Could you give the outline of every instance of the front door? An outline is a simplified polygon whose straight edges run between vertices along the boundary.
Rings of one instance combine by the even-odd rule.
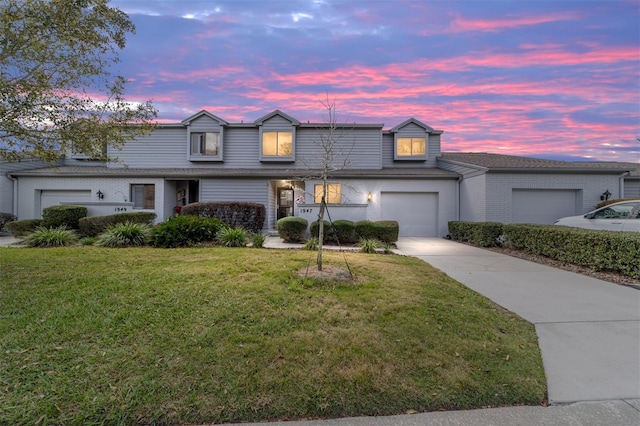
[[[294,192],[292,188],[283,188],[277,188],[277,218],[278,220],[284,217],[293,216]]]

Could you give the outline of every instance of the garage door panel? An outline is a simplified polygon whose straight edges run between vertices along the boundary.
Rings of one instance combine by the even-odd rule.
[[[438,222],[438,193],[413,192],[381,192],[381,220],[396,220],[399,224],[399,236],[437,236]]]
[[[577,204],[578,190],[572,190],[531,189],[512,189],[512,223],[524,223],[553,224],[557,219],[567,216],[572,216],[577,214]]]

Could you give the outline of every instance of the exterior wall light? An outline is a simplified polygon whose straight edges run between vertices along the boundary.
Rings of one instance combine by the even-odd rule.
[[[368,192],[367,197],[367,201],[370,202],[372,201],[372,193],[370,192]]]
[[[609,200],[610,196],[611,197],[612,194],[608,189],[600,196],[600,200],[605,201]]]
[[[100,198],[100,200],[104,198],[104,193],[102,193],[99,189],[96,194],[98,198],[99,200]]]

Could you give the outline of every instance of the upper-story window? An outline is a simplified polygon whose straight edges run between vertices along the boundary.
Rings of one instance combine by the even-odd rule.
[[[219,156],[220,148],[219,133],[209,132],[192,132],[190,135],[190,156],[208,156],[215,157]]]
[[[293,154],[293,132],[289,131],[262,131],[262,157],[291,157]]]
[[[406,137],[398,137],[397,140],[396,157],[424,157],[426,154],[426,138]]]

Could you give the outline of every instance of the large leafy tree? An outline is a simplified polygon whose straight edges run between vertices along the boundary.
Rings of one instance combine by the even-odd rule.
[[[0,159],[11,161],[34,157],[51,161],[62,153],[71,151],[95,158],[106,158],[105,145],[120,146],[127,140],[149,132],[157,113],[151,102],[127,102],[124,98],[126,78],[111,73],[112,66],[119,61],[118,52],[125,47],[126,35],[135,33],[135,27],[125,13],[108,5],[108,0],[0,0]]]

